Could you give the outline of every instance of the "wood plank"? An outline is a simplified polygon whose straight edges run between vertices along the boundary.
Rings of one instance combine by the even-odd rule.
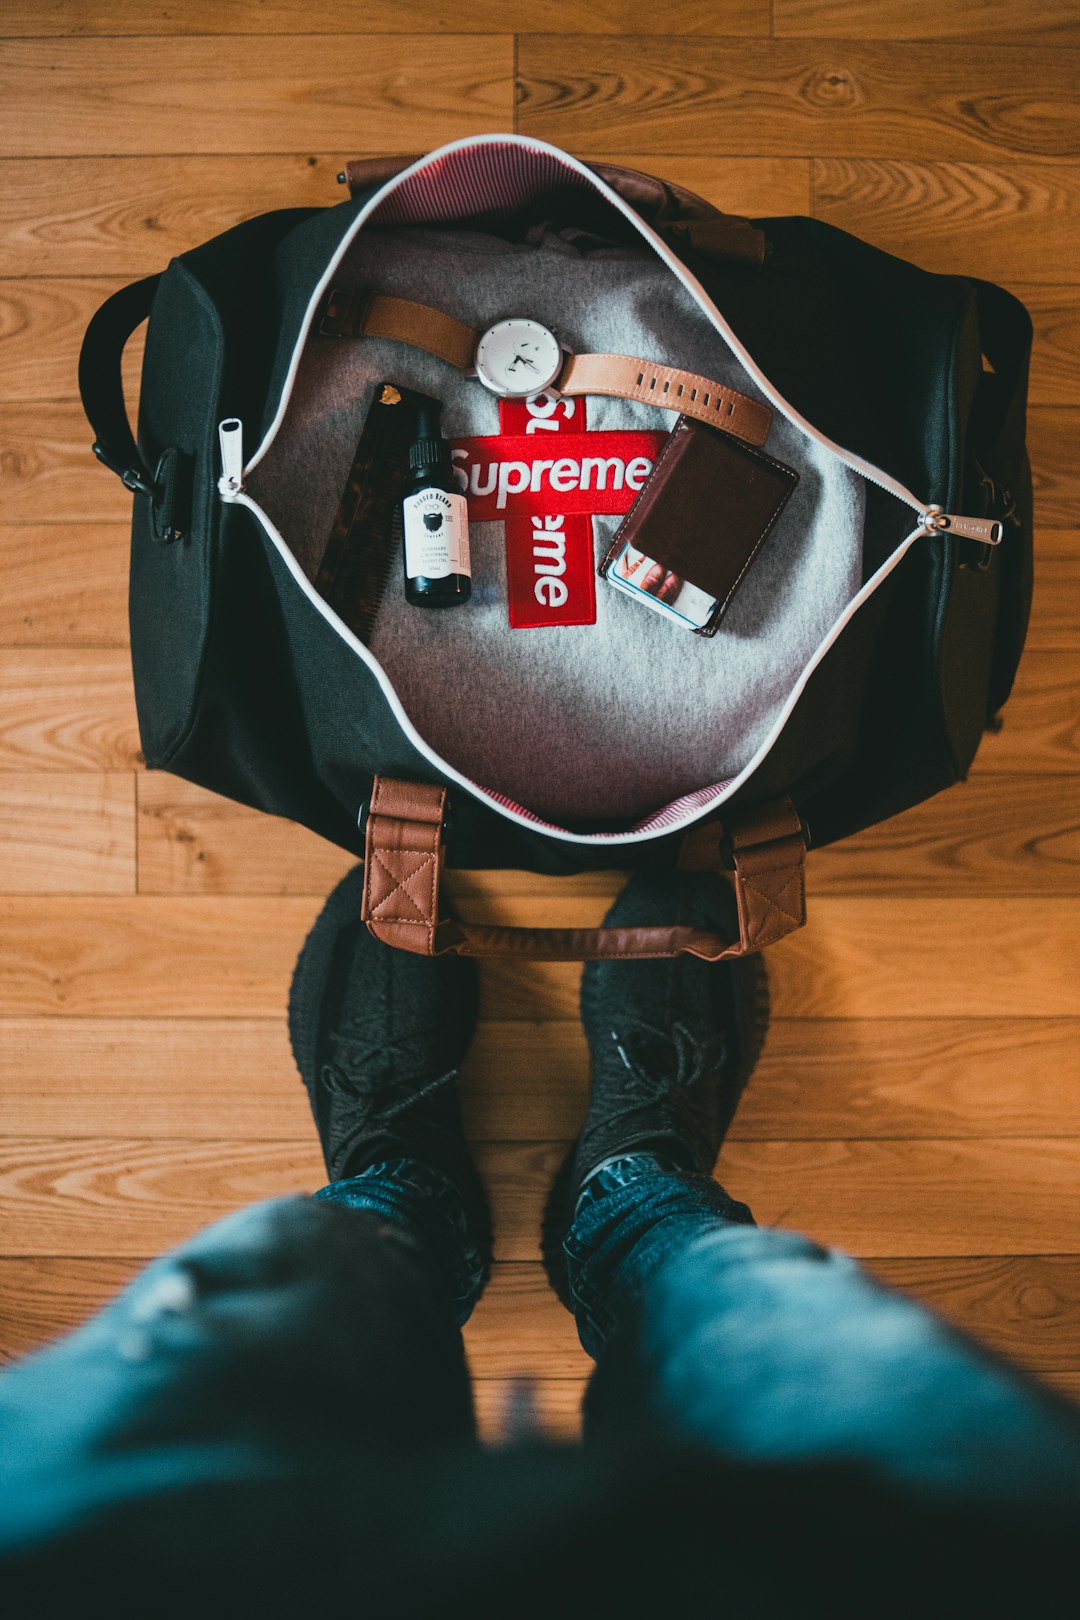
[[[1080,537],[1067,531],[1045,531],[1036,537],[1036,557],[1034,595],[1026,645],[1027,650],[1080,650]]]
[[[1002,731],[984,736],[972,768],[973,774],[1012,772],[1020,774],[1073,775],[1080,769],[1080,657],[1072,650],[1040,650],[1036,648],[1023,653],[1013,691],[1004,710]]]
[[[80,404],[72,402],[0,405],[0,510],[6,523],[34,525],[46,520],[52,523],[80,523],[88,519],[111,522],[130,521],[131,497],[116,477],[97,462],[90,450],[93,435]]]
[[[305,151],[297,155],[252,156],[98,157],[66,160],[10,159],[0,166],[0,275],[55,276],[60,269],[83,276],[132,276],[162,270],[170,257],[193,247],[253,215],[278,208],[324,206],[341,202],[344,194],[336,179],[343,153],[315,154]],[[700,158],[678,155],[662,159],[609,153],[607,159],[665,175],[698,191],[723,208],[760,214],[808,213],[810,161],[802,158]],[[358,143],[350,141],[344,155],[360,152]]]
[[[0,1006],[9,1013],[57,1013],[133,1017],[141,1015],[250,1017],[279,1016],[285,1007],[292,967],[320,902],[307,900],[102,899],[38,897],[33,900],[13,898],[5,904],[5,954],[0,964]]]
[[[150,772],[140,775],[138,798],[139,892],[147,894],[297,894],[326,895],[358,859],[299,825],[255,811],[161,772]]]
[[[0,402],[37,402],[77,398],[77,361],[84,331],[96,310],[126,279],[57,277],[5,281],[0,284]],[[124,354],[125,394],[134,420],[142,358],[144,328],[130,339]]]
[[[1077,467],[1076,446],[1080,436],[1080,408],[1060,406],[1034,406],[1028,412],[1027,439],[1033,474],[1035,508],[1040,524],[1050,528],[1064,528],[1075,522],[1080,503],[1080,472]]]
[[[1080,783],[1076,778],[1009,775],[978,776],[888,821],[812,854],[807,875],[812,894],[850,893],[969,894],[1080,894]],[[148,894],[326,894],[357,858],[296,825],[240,805],[160,772],[141,773],[138,784],[139,891]],[[460,874],[451,880],[457,894],[537,893],[535,878]],[[589,892],[613,898],[621,881],[611,874],[588,874]],[[551,882],[549,895],[584,892],[577,878]]]
[[[733,1140],[887,1139],[1080,1136],[1080,1026],[1072,1019],[955,1018],[846,1020],[773,1018],[765,1049],[729,1134]],[[291,1056],[282,1007],[274,1018],[0,1018],[0,1103],[8,1136],[106,1136],[136,1129],[145,1138],[300,1140],[312,1129],[308,1104]],[[581,1024],[569,1019],[559,1022],[482,1021],[463,1068],[465,1126],[473,1141],[541,1141],[569,1139],[578,1132],[585,1112],[590,1060]]]
[[[366,34],[414,33],[419,16],[414,0],[389,0],[358,15],[355,0],[321,0],[317,7],[308,0],[234,0],[226,9],[215,0],[188,0],[180,10],[165,9],[155,0],[52,0],[47,9],[31,0],[6,0],[0,23],[0,37],[51,36],[318,34],[351,33],[360,19]],[[542,14],[545,27],[560,34],[594,33],[767,35],[769,31],[769,0],[724,0],[721,8],[712,0],[666,0],[649,12],[632,0],[597,0],[585,9],[575,0],[547,0]],[[503,34],[525,30],[537,20],[534,0],[470,0],[468,7],[424,10],[423,22],[429,34]]]
[[[305,153],[278,153],[271,157],[237,155],[96,157],[57,161],[53,159],[9,159],[0,165],[0,274],[7,276],[69,275],[131,277],[161,271],[170,259],[254,215],[279,208],[320,206],[342,202],[344,194],[336,179],[343,153]]]
[[[249,36],[240,55],[222,48],[217,36],[160,38],[150,54],[139,39],[20,39],[6,44],[0,82],[0,152],[5,156],[51,157],[102,154],[293,152],[309,143],[316,150],[426,150],[467,135],[513,127],[514,63],[512,36],[445,35],[438,42],[438,73],[416,72],[418,62],[432,59],[430,40],[426,34]]]
[[[1080,395],[1080,289],[1068,286],[1045,286],[1022,284],[1010,288],[1028,309],[1034,323],[1034,340],[1028,396],[1033,404],[1074,405]]]
[[[927,0],[894,0],[886,7],[877,0],[773,0],[774,32],[780,37],[904,40],[991,40],[1030,41],[1036,37],[1050,44],[1080,42],[1080,18],[1071,0],[1028,0],[1020,13],[1013,0],[953,0],[947,5],[927,4]]]
[[[131,775],[16,771],[0,773],[0,892],[8,894],[127,894],[135,890],[135,822],[134,783]]]
[[[747,1202],[762,1225],[782,1225],[863,1257],[1080,1254],[1080,1141],[1029,1138],[1008,1140],[729,1142],[716,1172],[732,1196]],[[235,1140],[162,1142],[128,1138],[21,1139],[0,1149],[0,1231],[5,1251],[22,1255],[151,1256],[232,1209],[264,1197],[314,1191],[325,1177],[315,1139],[270,1144]],[[476,1155],[496,1212],[496,1258],[501,1262],[538,1260],[540,1219],[552,1180],[565,1152],[565,1143],[481,1143]]]
[[[128,640],[127,606],[130,522],[110,523],[58,523],[0,524],[0,573],[5,585],[0,597],[0,646],[126,647]]]
[[[280,1015],[296,955],[321,901],[315,898],[183,897],[72,897],[13,897],[6,906],[5,955],[0,964],[0,1011],[8,1015],[259,1017]],[[823,896],[812,905],[809,926],[769,951],[775,1015],[817,1018],[919,1017],[1024,1018],[1073,1016],[1080,1012],[1080,913],[1071,900],[1000,898],[894,900],[886,907],[873,897]],[[492,960],[481,965],[481,1007],[483,1017],[530,1021],[576,1017],[580,965]],[[589,926],[603,914],[605,901],[589,896],[585,900],[499,899],[493,911],[513,926]],[[465,920],[490,920],[493,908],[476,901],[458,907]]]
[[[967,898],[961,905],[949,900],[876,898],[829,896],[814,901],[807,926],[769,951],[768,961],[776,1011],[781,1015],[811,1017],[927,1017],[1070,1016],[1080,1011],[1080,910],[1071,899],[1059,899]]]
[[[729,1137],[733,1140],[879,1139],[1053,1137],[1080,1136],[1080,1027],[1073,1020],[945,1017],[937,1019],[902,1018],[851,1020],[773,1018],[762,1057],[743,1098]]]
[[[141,759],[131,683],[130,659],[121,650],[52,648],[0,648],[0,770],[119,770],[133,768]]]
[[[914,163],[905,145],[904,156],[870,158],[815,157],[812,173],[815,216],[856,234],[879,247],[939,273],[981,276],[1008,284],[1072,283],[1080,242],[1080,163],[1029,161],[1025,158],[998,164],[943,161]],[[952,64],[952,52],[942,54],[943,63]]]
[[[620,147],[657,153],[722,151],[752,155],[815,153],[823,157],[878,158],[900,152],[906,159],[1072,157],[1077,152],[1080,112],[1074,95],[1080,55],[1074,45],[957,44],[945,52],[934,43],[912,43],[899,52],[890,42],[767,40],[609,38],[602,44],[582,38],[522,34],[518,40],[519,131],[569,146],[612,152]]]
[[[812,894],[908,894],[1003,895],[1080,894],[1080,777],[1060,777],[984,775],[972,778],[901,814],[841,842],[813,852],[808,863],[808,885]]]

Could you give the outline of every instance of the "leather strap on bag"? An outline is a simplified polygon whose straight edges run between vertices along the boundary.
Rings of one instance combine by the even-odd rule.
[[[440,885],[444,853],[442,832],[447,803],[446,789],[376,776],[367,821],[361,917],[372,934],[387,945],[425,955],[509,956],[527,960],[564,961],[673,957],[685,952],[710,962],[747,955],[781,939],[805,923],[804,838],[801,822],[790,801],[780,799],[726,824],[734,866],[732,877],[738,906],[739,938],[735,941],[684,925],[613,929],[551,929],[474,925],[440,917]],[[711,825],[711,865],[718,866],[719,828]],[[689,859],[688,865],[704,864],[706,840],[699,837],[694,847],[702,860]]]

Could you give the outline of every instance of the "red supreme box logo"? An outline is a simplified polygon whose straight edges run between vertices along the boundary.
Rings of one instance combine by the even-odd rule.
[[[595,623],[595,579],[591,517],[596,514],[620,514],[628,511],[650,473],[667,434],[649,431],[587,432],[586,401],[541,393],[527,400],[500,400],[500,435],[453,440],[451,451],[457,479],[467,497],[470,520],[505,522],[510,621],[517,628]]]

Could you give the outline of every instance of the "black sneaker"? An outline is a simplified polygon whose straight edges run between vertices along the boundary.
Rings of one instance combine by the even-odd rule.
[[[670,959],[589,962],[583,971],[580,1013],[594,1063],[586,1125],[556,1177],[544,1216],[542,1246],[548,1278],[563,1303],[571,1306],[563,1245],[584,1183],[602,1162],[634,1152],[653,1153],[666,1166],[710,1175],[740,1097],[760,1054],[769,1017],[766,967],[758,955],[712,964],[685,955]],[[639,873],[630,882],[605,917],[605,927],[634,927],[666,923],[689,924],[725,934],[737,929],[735,901],[729,886],[715,873]]]
[[[460,1194],[469,1234],[489,1265],[492,1227],[487,1200],[462,1129],[457,1071],[471,1041],[477,1018],[477,977],[475,963],[459,957],[429,958],[391,948],[376,940],[360,920],[363,869],[357,866],[333,890],[305,941],[294,971],[289,998],[289,1032],[295,1060],[306,1085],[330,1181],[343,1180],[384,1159],[413,1158],[441,1170]]]

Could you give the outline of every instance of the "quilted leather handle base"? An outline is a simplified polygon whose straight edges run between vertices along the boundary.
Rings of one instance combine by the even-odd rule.
[[[710,962],[747,955],[776,942],[805,923],[804,836],[799,818],[789,800],[777,800],[727,824],[734,864],[732,879],[738,907],[739,937],[735,940],[686,926],[609,929],[552,929],[475,925],[440,917],[440,885],[444,856],[442,834],[447,794],[444,788],[376,776],[367,821],[361,917],[372,934],[387,945],[425,955],[505,956],[541,961],[675,957],[683,952]],[[692,841],[702,864],[719,866],[719,830],[714,826],[700,830],[710,835],[711,859],[706,857],[706,841],[700,837]]]

